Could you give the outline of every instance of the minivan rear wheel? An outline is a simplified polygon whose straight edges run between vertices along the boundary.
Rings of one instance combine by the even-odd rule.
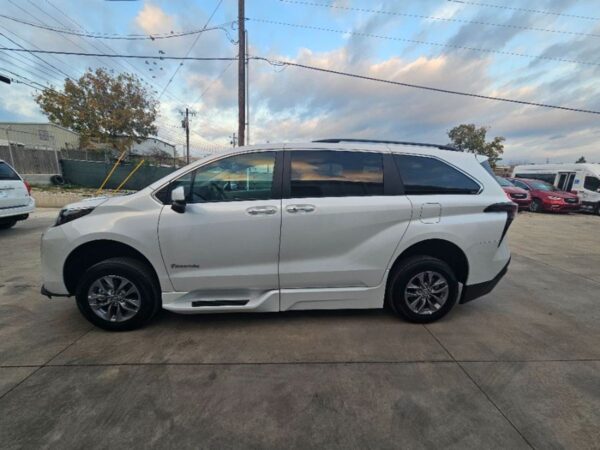
[[[95,325],[106,330],[117,331],[131,330],[140,327],[152,318],[159,308],[160,304],[158,292],[149,270],[143,263],[131,258],[111,258],[93,265],[85,272],[76,289],[76,300],[79,309],[86,319]]]
[[[408,258],[400,263],[394,270],[389,281],[387,294],[389,303],[394,312],[401,317],[411,322],[418,323],[430,323],[440,319],[446,315],[456,303],[458,296],[458,282],[454,273],[448,264],[438,258],[422,255]]]

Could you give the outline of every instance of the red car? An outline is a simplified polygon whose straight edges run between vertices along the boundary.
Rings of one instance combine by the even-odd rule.
[[[565,212],[578,211],[581,205],[578,196],[569,192],[561,191],[552,185],[543,181],[533,179],[515,178],[508,179],[518,187],[520,187],[530,192],[532,199],[530,210],[534,212],[550,211],[557,212]]]
[[[510,200],[518,205],[519,210],[529,209],[532,202],[532,199],[528,191],[522,188],[515,186],[513,183],[506,179],[498,176],[496,178],[498,182],[507,195]]]

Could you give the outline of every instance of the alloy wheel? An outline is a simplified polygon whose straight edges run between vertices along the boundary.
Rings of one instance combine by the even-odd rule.
[[[448,281],[441,273],[434,271],[425,271],[417,274],[410,279],[406,286],[404,297],[407,305],[413,313],[421,315],[427,315],[435,313],[445,304],[448,299],[450,290]]]
[[[87,298],[90,307],[97,316],[107,321],[114,322],[123,322],[129,320],[139,312],[141,305],[141,296],[139,291],[133,282],[121,276],[115,275],[105,275],[93,282],[88,290]]]

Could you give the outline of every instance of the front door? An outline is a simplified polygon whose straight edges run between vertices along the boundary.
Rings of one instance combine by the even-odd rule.
[[[176,292],[191,292],[195,299],[252,301],[269,291],[278,290],[277,266],[279,247],[281,212],[280,185],[278,154],[275,150],[234,155],[209,163],[181,177],[163,189],[157,195],[164,203],[173,188],[183,185],[186,192],[187,203],[185,212],[179,214],[167,204],[162,211],[159,223],[159,240],[164,262]]]
[[[384,294],[376,288],[382,285],[386,269],[398,244],[409,224],[412,210],[409,200],[403,195],[386,195],[384,188],[384,157],[383,153],[352,151],[295,150],[286,152],[286,175],[284,183],[284,199],[282,205],[282,231],[280,258],[281,310],[347,307],[365,308],[380,306]]]

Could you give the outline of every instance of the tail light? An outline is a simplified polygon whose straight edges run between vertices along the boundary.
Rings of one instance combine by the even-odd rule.
[[[518,209],[518,205],[512,202],[505,203],[496,203],[491,205],[484,209],[484,212],[489,213],[502,213],[506,212],[507,216],[506,223],[501,236],[498,246],[501,244],[505,236],[517,213]]]
[[[31,196],[31,186],[27,181],[23,181],[27,190],[29,196]]]

